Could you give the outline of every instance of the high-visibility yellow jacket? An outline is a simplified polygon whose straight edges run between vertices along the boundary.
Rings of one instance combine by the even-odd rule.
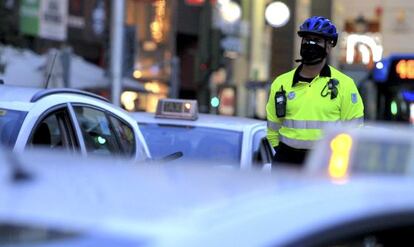
[[[266,107],[268,128],[267,136],[273,147],[278,146],[280,141],[291,147],[299,149],[310,149],[316,140],[320,139],[321,135],[321,131],[326,125],[346,123],[362,125],[364,108],[362,100],[355,84],[352,79],[331,66],[325,65],[318,76],[317,76],[310,82],[302,82],[298,80],[301,66],[277,77],[272,84],[268,102]],[[282,118],[278,118],[276,114],[275,99],[276,92],[281,90],[282,85],[286,93],[287,101],[286,112],[286,116]],[[329,79],[336,79],[339,83],[337,86],[338,93],[336,98],[331,99],[327,85]]]

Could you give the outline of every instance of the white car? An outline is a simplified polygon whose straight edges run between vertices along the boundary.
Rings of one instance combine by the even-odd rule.
[[[61,149],[78,152],[84,154],[123,155],[128,156],[136,160],[145,160],[150,158],[150,153],[136,122],[123,110],[111,104],[104,98],[94,94],[74,89],[47,89],[31,88],[0,85],[0,142],[18,152],[30,147],[39,146],[55,149]]]
[[[137,121],[149,147],[151,155],[155,158],[160,158],[175,152],[182,152],[183,156],[176,161],[185,162],[205,162],[217,164],[231,164],[236,167],[245,168],[250,168],[254,166],[261,167],[266,164],[270,164],[273,154],[273,150],[265,137],[267,129],[265,121],[238,117],[213,115],[209,114],[198,114],[196,102],[191,100],[163,99],[159,101],[157,113],[148,113],[140,112],[132,113],[133,118]]]
[[[77,157],[59,156],[55,154],[27,153],[18,157],[9,154],[6,159],[1,151],[0,160],[4,165],[0,167],[0,223],[2,227],[0,234],[0,245],[5,246],[207,246],[394,246],[412,246],[414,242],[414,182],[411,176],[385,176],[354,177],[340,183],[327,177],[301,177],[297,174],[213,169],[209,167],[187,166],[117,166],[122,160],[98,159],[81,160]],[[61,164],[62,158],[67,162]]]

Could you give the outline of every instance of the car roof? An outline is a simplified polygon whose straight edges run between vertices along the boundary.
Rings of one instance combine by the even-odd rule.
[[[48,88],[46,89],[42,88],[22,87],[6,85],[0,85],[0,101],[21,102],[30,103],[35,102],[39,100],[44,97],[55,94],[62,94],[64,93],[69,94],[73,94],[91,97],[104,101],[108,102],[108,100],[98,95],[88,92],[80,90],[68,88]]]
[[[138,123],[144,123],[165,124],[182,125],[191,126],[210,127],[223,129],[230,130],[243,131],[247,127],[253,127],[257,126],[266,127],[266,121],[241,117],[206,114],[200,113],[197,120],[167,119],[169,118],[156,118],[154,113],[142,112],[135,112],[131,113],[132,117],[137,120]]]

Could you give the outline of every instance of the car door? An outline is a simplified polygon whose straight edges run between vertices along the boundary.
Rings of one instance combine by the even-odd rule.
[[[55,107],[45,112],[39,119],[34,126],[27,142],[26,147],[30,148],[33,147],[39,147],[65,150],[74,151],[79,149],[79,143],[76,137],[75,133],[68,109],[66,105]]]

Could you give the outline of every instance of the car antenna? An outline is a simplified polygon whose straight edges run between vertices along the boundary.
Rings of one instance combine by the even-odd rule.
[[[56,51],[53,57],[52,64],[50,67],[49,71],[48,71],[45,84],[44,88],[47,89],[48,87],[48,86],[50,79],[51,76],[53,71],[55,62],[58,52]]]

